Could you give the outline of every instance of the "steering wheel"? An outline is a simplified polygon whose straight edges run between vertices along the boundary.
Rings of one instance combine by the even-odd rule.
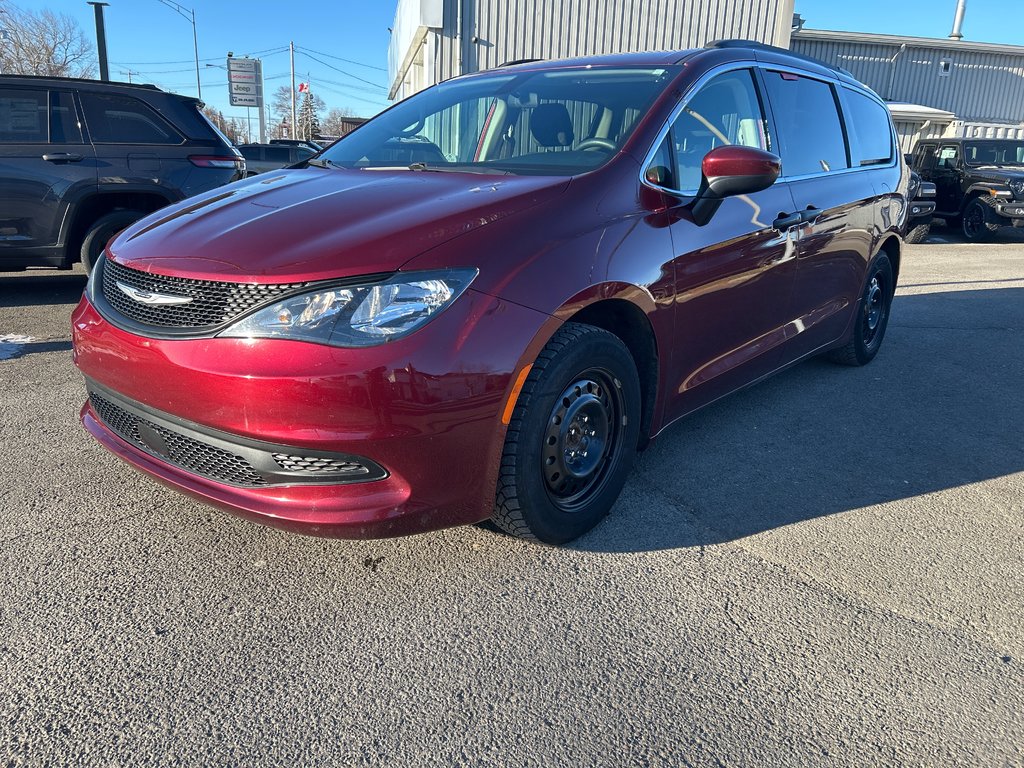
[[[614,152],[618,150],[618,146],[611,140],[597,137],[592,137],[582,141],[576,148],[577,151],[585,151],[597,149],[602,149]]]

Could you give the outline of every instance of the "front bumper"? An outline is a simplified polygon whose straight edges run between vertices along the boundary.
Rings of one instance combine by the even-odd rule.
[[[928,200],[912,200],[908,205],[908,230],[921,224],[930,222],[936,209],[936,202]]]
[[[75,359],[91,390],[119,408],[144,419],[155,432],[140,442],[137,434],[104,422],[99,401],[86,402],[81,415],[84,426],[107,450],[168,486],[208,504],[269,525],[315,535],[351,538],[372,538],[401,535],[479,521],[490,516],[505,430],[500,418],[517,369],[535,354],[539,333],[551,317],[471,290],[422,330],[394,343],[357,350],[284,340],[209,339],[161,340],[134,335],[112,325],[84,298],[72,316]],[[160,439],[178,440],[177,434],[244,457],[267,480],[263,455],[362,461],[382,472],[354,478],[273,477],[261,485],[208,471],[206,466],[173,461]]]
[[[1024,201],[999,201],[993,207],[996,214],[1008,220],[1005,224],[1017,227],[1024,227]]]

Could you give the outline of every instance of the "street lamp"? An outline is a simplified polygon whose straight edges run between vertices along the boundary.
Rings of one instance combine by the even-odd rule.
[[[197,89],[198,97],[202,99],[201,88],[196,27],[195,13],[194,9],[187,9],[173,0],[157,0],[160,2],[175,11],[180,15],[191,22],[193,31]]]

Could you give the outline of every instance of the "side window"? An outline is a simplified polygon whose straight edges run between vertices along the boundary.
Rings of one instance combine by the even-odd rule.
[[[667,179],[671,182],[660,185],[684,191],[692,191],[699,187],[702,176],[701,166],[704,156],[713,149],[721,146],[738,145],[769,149],[764,116],[751,72],[747,70],[737,70],[714,77],[689,99],[670,130],[666,143],[659,150],[651,166],[662,166],[668,169]]]
[[[285,164],[291,162],[289,146],[267,146],[263,148],[264,158],[267,162],[273,162]]]
[[[916,149],[914,166],[919,169],[925,170],[929,170],[934,167],[935,159],[935,144],[921,144]]]
[[[297,158],[299,161],[304,160],[310,157],[315,153],[311,150],[304,147],[297,147]]]
[[[250,160],[259,161],[261,158],[261,148],[257,146],[243,146],[238,148],[245,159]]]
[[[80,122],[79,122],[72,94],[66,91],[51,91],[50,96],[50,143],[60,143],[79,144],[83,141]]]
[[[153,144],[181,144],[182,138],[156,112],[138,99],[118,95],[80,92],[87,125],[94,143]]]
[[[765,71],[765,77],[768,93],[779,134],[783,174],[790,177],[840,170],[849,167],[843,130],[832,85],[812,78],[774,71]]]
[[[954,145],[948,145],[942,147],[939,151],[936,167],[952,169],[956,168],[958,163],[958,147]]]
[[[893,158],[893,143],[889,112],[887,108],[864,94],[848,88],[844,88],[846,107],[846,124],[850,134],[854,167],[889,164]]]
[[[9,144],[34,143],[48,143],[47,106],[47,90],[38,90],[0,88],[0,143]]]

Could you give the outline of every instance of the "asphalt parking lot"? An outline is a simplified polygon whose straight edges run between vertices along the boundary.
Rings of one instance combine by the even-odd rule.
[[[319,540],[266,529],[180,498],[121,465],[92,443],[76,421],[84,390],[71,362],[68,315],[84,285],[84,275],[43,271],[0,277],[0,445],[0,764],[20,765],[787,765],[1024,765],[1024,389],[1024,232],[1010,233],[1000,244],[965,245],[940,228],[931,243],[908,247],[885,346],[872,366],[847,370],[816,359],[709,408],[674,427],[643,455],[610,519],[567,549],[544,548],[473,526],[398,540],[354,542]]]

